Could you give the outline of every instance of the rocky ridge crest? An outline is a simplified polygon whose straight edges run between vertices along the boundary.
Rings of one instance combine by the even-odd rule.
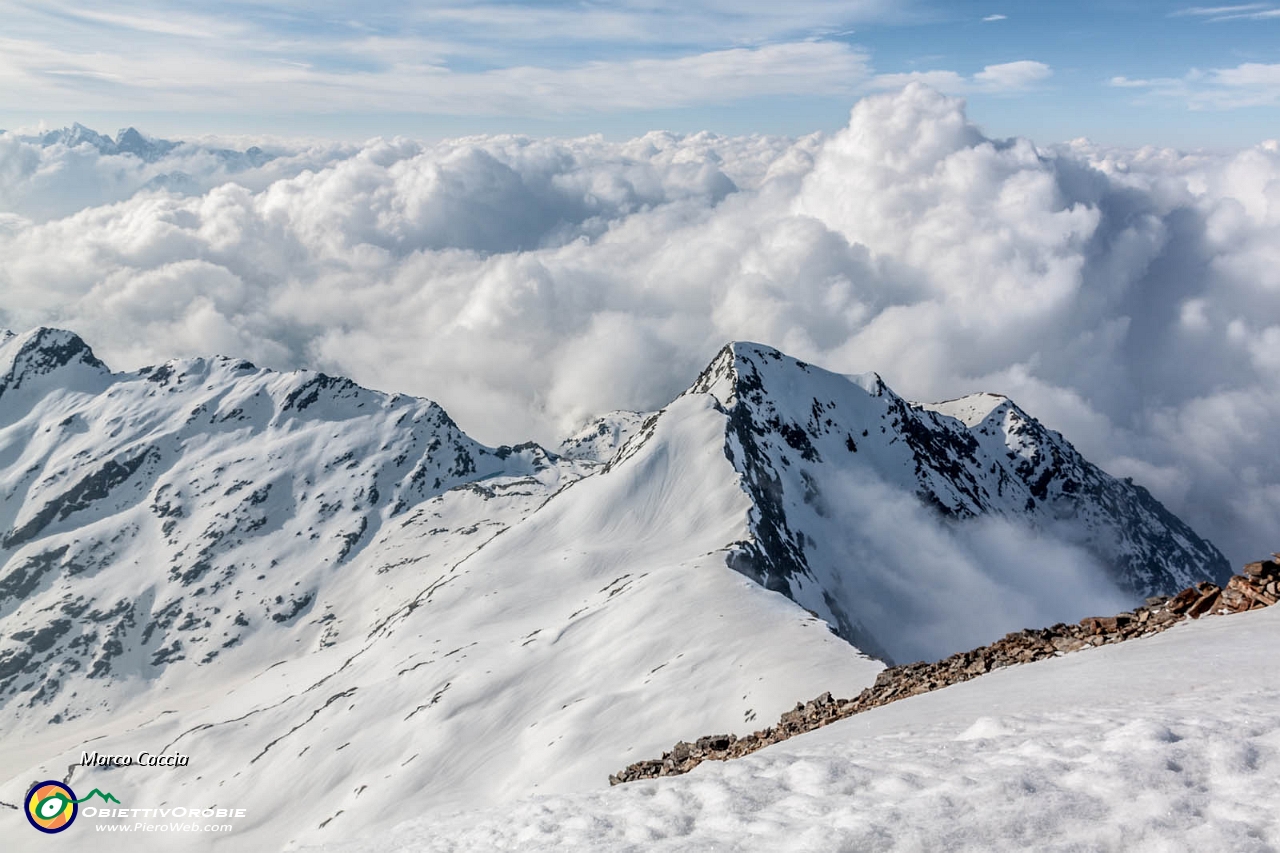
[[[1155,635],[1189,619],[1244,612],[1274,605],[1280,598],[1280,552],[1271,559],[1247,564],[1242,573],[1231,577],[1224,588],[1204,581],[1173,595],[1150,597],[1142,607],[1110,617],[1087,617],[1074,624],[1057,624],[1047,628],[1013,632],[990,645],[956,654],[935,663],[920,662],[887,668],[879,674],[875,684],[851,699],[836,699],[829,691],[784,713],[777,724],[741,737],[730,734],[704,736],[692,742],[679,741],[659,759],[636,762],[609,777],[610,785],[687,773],[703,761],[737,759],[767,746],[879,706],[969,680],[1000,668],[1055,657],[1080,650]]]

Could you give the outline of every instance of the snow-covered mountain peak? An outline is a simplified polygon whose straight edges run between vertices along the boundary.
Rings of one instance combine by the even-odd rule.
[[[109,704],[132,691],[131,678],[169,681],[234,650],[255,635],[270,645],[295,634],[319,642],[310,614],[334,574],[357,558],[383,529],[453,488],[482,482],[481,503],[502,504],[510,489],[521,494],[519,513],[527,511],[586,470],[533,444],[491,448],[470,439],[434,401],[367,390],[346,379],[308,371],[279,373],[226,357],[178,359],[132,373],[112,374],[75,334],[42,329],[4,338],[0,348],[0,564],[0,616],[16,634],[46,637],[33,646],[0,642],[0,706],[18,703],[47,718],[70,719],[87,711],[86,694]],[[76,690],[85,677],[98,681],[93,691]],[[87,617],[50,621],[49,611]],[[485,520],[473,517],[460,527],[475,531]],[[340,633],[339,625],[326,623],[329,635]]]
[[[648,754],[678,731],[722,730],[778,715],[800,694],[865,687],[881,668],[798,607],[727,568],[726,555],[749,535],[749,502],[724,451],[724,410],[707,396],[685,396],[640,424],[649,441],[631,440],[606,464],[557,456],[532,443],[490,448],[469,438],[431,401],[370,391],[341,378],[308,372],[278,373],[226,358],[190,358],[113,376],[93,395],[54,389],[0,431],[0,763],[0,802],[17,800],[33,778],[63,778],[84,748],[117,755],[164,748],[192,755],[198,772],[176,776],[76,767],[69,783],[125,786],[130,802],[215,801],[231,791],[270,814],[295,801],[299,782],[311,793],[292,824],[265,822],[235,840],[252,849],[280,849],[284,842],[355,836],[398,815],[407,789],[434,805],[501,801],[517,792],[576,789],[603,783],[619,756]],[[639,415],[617,415],[598,450],[635,425]],[[37,756],[23,749],[23,736],[50,738]]]
[[[874,372],[852,375],[837,374],[790,356],[770,346],[754,342],[736,341],[726,345],[703,371],[686,393],[710,393],[724,406],[731,407],[743,396],[757,405],[766,404],[766,398],[785,397],[796,376],[805,375],[804,383],[835,387],[845,390],[845,385],[853,385],[872,396],[881,396],[887,389],[880,376]]]
[[[20,143],[46,149],[61,147],[72,149],[87,147],[93,149],[102,157],[122,157],[137,158],[142,163],[122,166],[127,173],[138,165],[159,166],[159,169],[146,168],[137,173],[145,179],[141,189],[164,189],[183,193],[207,191],[206,181],[187,173],[183,168],[206,168],[192,162],[192,158],[214,164],[232,173],[260,167],[279,156],[279,152],[270,154],[255,145],[243,151],[214,147],[198,142],[184,142],[149,136],[132,127],[123,128],[113,137],[96,131],[77,122],[70,126],[33,135],[16,135]],[[171,161],[170,167],[166,169],[166,161]]]
[[[1230,572],[1223,556],[1163,508],[1146,490],[1110,476],[1084,459],[1060,434],[1046,428],[1001,394],[982,394],[934,405],[912,404],[897,394],[876,373],[848,376],[827,371],[760,344],[735,343],[723,348],[686,394],[711,394],[726,412],[726,455],[734,464],[753,503],[752,538],[742,543],[732,565],[768,588],[782,592],[825,619],[858,648],[892,660],[946,653],[923,638],[951,620],[939,636],[973,631],[973,644],[996,623],[1012,627],[1078,618],[1075,608],[1123,609],[1127,598],[1174,591],[1206,578],[1221,579]],[[1055,577],[1009,566],[995,579],[986,547],[971,540],[978,533],[1060,553],[1065,566],[1080,566]],[[926,596],[895,575],[915,550],[936,550],[929,560],[951,559],[956,569],[931,578]],[[973,613],[991,611],[966,628],[955,623],[954,601],[976,597],[998,605],[969,606]],[[921,600],[945,588],[951,603]],[[1015,614],[1012,601],[1020,599],[1027,609]],[[914,612],[922,617],[918,623],[902,614]]]
[[[43,146],[63,145],[71,149],[81,145],[89,145],[104,155],[133,155],[147,162],[156,162],[181,144],[173,141],[146,137],[135,128],[130,127],[119,130],[114,139],[76,122],[72,126],[46,132],[36,137],[21,137],[25,141],[34,141]]]
[[[736,343],[729,343],[720,350],[685,393],[690,394],[708,393],[715,398],[723,405],[731,405],[736,398],[738,377],[738,355],[736,349],[744,345]]]
[[[975,427],[987,420],[1004,416],[1001,407],[1010,407],[1017,408],[1007,396],[1001,394],[986,392],[981,392],[942,402],[918,404],[921,408],[937,412],[957,419],[970,428]]]
[[[579,430],[560,443],[557,453],[566,458],[593,462],[606,463],[616,455],[621,448],[642,426],[653,414],[624,410],[617,410],[592,419]]]
[[[78,388],[100,385],[111,373],[80,337],[68,331],[41,327],[19,334],[0,329],[0,399],[4,399],[6,414],[17,413],[19,397],[33,398],[50,388]],[[0,415],[0,424],[8,419]]]
[[[20,334],[7,330],[0,330],[0,374],[9,387],[18,387],[27,375],[46,373],[77,362],[99,370],[105,370],[105,366],[79,336],[69,331],[40,327]]]

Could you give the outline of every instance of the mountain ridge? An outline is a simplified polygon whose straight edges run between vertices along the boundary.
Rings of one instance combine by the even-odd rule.
[[[114,138],[76,122],[70,126],[46,131],[36,134],[16,135],[19,141],[45,148],[60,145],[70,148],[88,145],[104,156],[132,156],[148,164],[158,163],[179,149],[198,148],[232,166],[243,169],[260,167],[275,157],[256,145],[242,151],[201,146],[197,143],[172,140],[145,135],[132,126],[120,129]],[[172,185],[180,188],[191,179],[182,173],[177,172],[158,176],[148,185],[154,188],[161,188]]]
[[[1142,487],[1114,478],[1084,459],[1060,434],[1045,428],[1003,395],[984,394],[942,404],[914,404],[895,394],[875,372],[849,377],[815,367],[761,344],[738,342],[725,346],[686,393],[710,393],[727,414],[726,453],[740,473],[754,503],[753,533],[733,560],[734,568],[820,614],[851,642],[885,660],[930,656],[918,649],[889,650],[891,621],[865,607],[866,583],[879,584],[882,596],[895,594],[896,578],[864,579],[856,590],[847,588],[859,569],[847,563],[861,543],[851,541],[843,551],[828,546],[859,519],[840,508],[849,503],[849,492],[883,489],[912,495],[956,531],[980,519],[1002,519],[1053,536],[1088,553],[1123,594],[1134,600],[1179,589],[1201,580],[1223,581],[1231,573],[1224,556],[1172,515]],[[962,409],[976,413],[978,404],[988,409],[970,425],[947,412]]]

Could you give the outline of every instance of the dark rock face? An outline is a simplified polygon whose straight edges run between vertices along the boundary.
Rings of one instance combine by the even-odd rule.
[[[1220,551],[1171,513],[1140,484],[1112,477],[1085,459],[1060,434],[1047,429],[1008,400],[1003,402],[975,428],[993,433],[1002,425],[1011,439],[1029,452],[1018,456],[1012,472],[1044,513],[1064,520],[1081,519],[1091,523],[1115,542],[1110,549],[1095,548],[1113,566],[1115,578],[1121,587],[1137,596],[1167,593],[1197,577],[1223,584],[1230,575],[1230,565]]]
[[[100,468],[77,482],[65,492],[52,499],[30,518],[28,522],[4,535],[0,545],[6,549],[16,548],[33,539],[55,520],[65,520],[77,512],[88,508],[98,501],[108,497],[118,487],[124,484],[147,463],[157,463],[161,457],[156,447],[147,447],[117,459],[108,459]]]
[[[1108,617],[1087,617],[1076,624],[1059,624],[1043,629],[1015,632],[988,646],[957,654],[935,663],[916,663],[884,669],[874,684],[852,699],[835,699],[829,691],[784,713],[777,724],[741,737],[730,734],[702,737],[691,743],[681,741],[659,759],[636,762],[608,778],[611,785],[639,780],[687,773],[703,761],[735,758],[872,708],[975,678],[995,669],[1054,657],[1088,648],[1154,635],[1190,618],[1243,612],[1270,606],[1280,599],[1280,553],[1273,560],[1247,564],[1242,574],[1231,577],[1224,588],[1204,581],[1171,597],[1157,596],[1130,612]]]

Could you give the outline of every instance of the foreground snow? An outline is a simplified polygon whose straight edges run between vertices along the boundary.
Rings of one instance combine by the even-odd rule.
[[[1188,624],[1159,636],[1002,671],[965,684],[889,705],[733,762],[704,764],[685,777],[638,783],[588,794],[532,798],[498,810],[411,821],[358,845],[324,847],[327,853],[378,851],[633,850],[763,851],[908,850],[1274,850],[1280,843],[1280,676],[1274,664],[1280,608]]]

